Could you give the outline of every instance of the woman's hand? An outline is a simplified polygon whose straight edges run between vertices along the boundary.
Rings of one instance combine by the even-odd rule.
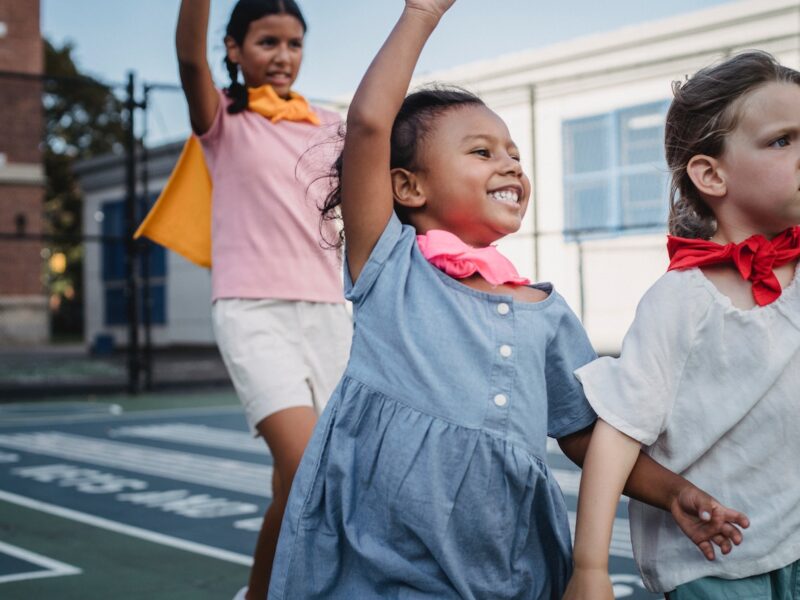
[[[710,495],[690,483],[684,487],[670,504],[670,511],[676,523],[688,538],[692,540],[708,560],[715,560],[714,544],[718,546],[723,554],[728,554],[734,546],[740,544],[743,538],[740,528],[746,528],[750,525],[748,517],[742,513],[725,507]]]
[[[405,0],[406,9],[418,10],[431,15],[438,19],[454,4],[455,0]]]
[[[593,568],[583,569],[577,566],[574,571],[563,596],[563,600],[614,600],[613,587],[608,574],[607,570]]]

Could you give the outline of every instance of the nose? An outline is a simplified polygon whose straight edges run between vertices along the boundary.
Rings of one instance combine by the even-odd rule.
[[[507,155],[503,160],[502,170],[504,174],[510,174],[518,177],[522,175],[523,171],[521,164],[519,160],[509,155]]]
[[[289,62],[289,49],[287,44],[283,43],[278,45],[273,61],[277,63],[283,64]]]

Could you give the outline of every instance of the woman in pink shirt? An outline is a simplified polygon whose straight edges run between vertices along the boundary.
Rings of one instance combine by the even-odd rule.
[[[257,544],[249,584],[238,596],[245,598],[265,598],[284,507],[294,474],[318,416],[339,378],[347,360],[352,329],[351,320],[345,308],[338,260],[322,244],[320,227],[314,188],[309,182],[329,169],[324,163],[308,170],[307,151],[323,142],[326,126],[337,127],[339,115],[307,104],[302,97],[290,91],[301,65],[306,24],[295,0],[240,0],[233,9],[224,40],[231,85],[223,91],[214,86],[206,55],[206,41],[210,0],[182,0],[176,34],[180,74],[194,132],[199,138],[212,181],[212,308],[215,337],[253,433],[264,438],[274,459],[272,503],[266,512]]]

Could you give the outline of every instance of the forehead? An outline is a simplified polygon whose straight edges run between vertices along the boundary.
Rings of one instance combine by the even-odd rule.
[[[293,38],[298,37],[302,38],[304,34],[302,23],[294,16],[287,14],[270,14],[250,22],[247,31],[246,36],[256,36],[267,35],[287,37]]]
[[[493,111],[485,106],[477,104],[470,104],[447,110],[437,116],[429,133],[428,143],[462,144],[477,136],[482,136],[494,139],[504,143],[513,143],[508,129],[504,121]]]
[[[760,87],[749,94],[744,98],[739,108],[740,119],[737,128],[745,133],[757,135],[763,128],[772,126],[781,127],[800,127],[800,85],[788,82],[784,83],[773,82]]]

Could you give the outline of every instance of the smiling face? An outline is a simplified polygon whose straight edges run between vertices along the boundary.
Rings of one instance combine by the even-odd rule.
[[[769,83],[757,89],[744,98],[738,108],[740,118],[735,130],[726,138],[724,152],[718,159],[718,170],[725,184],[725,193],[714,210],[720,226],[772,236],[789,227],[800,223],[800,86],[793,83]]]
[[[303,55],[303,47],[304,31],[302,23],[292,15],[284,14],[272,14],[250,22],[247,32],[241,45],[237,44],[230,36],[225,41],[229,59],[240,66],[247,87],[257,87],[267,84],[271,85],[279,96],[287,98],[291,88],[298,75]]]
[[[430,229],[443,229],[460,237],[465,243],[477,247],[486,246],[519,229],[526,210],[531,190],[530,183],[521,166],[519,152],[505,124],[499,116],[485,106],[474,104],[446,110],[435,116],[430,130],[420,144],[419,159],[420,168],[415,172],[424,204],[410,214],[409,218],[420,234]]]

